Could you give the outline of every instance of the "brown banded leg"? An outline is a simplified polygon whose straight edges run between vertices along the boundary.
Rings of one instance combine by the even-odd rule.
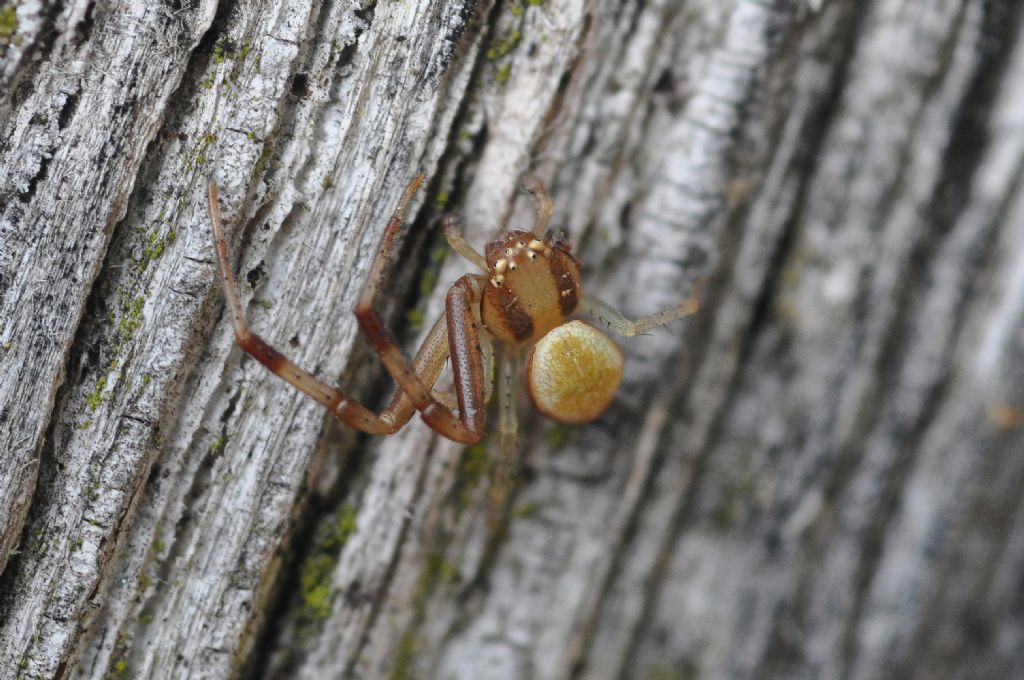
[[[493,341],[488,332],[484,331],[479,334],[484,370],[484,384],[485,388],[484,399],[485,404],[490,403],[495,382],[495,359]],[[431,391],[435,398],[453,410],[458,409],[456,390],[440,390],[435,388]],[[474,314],[475,319],[479,328],[479,314]],[[474,310],[478,310],[478,306],[474,306]]]
[[[424,383],[431,386],[437,381],[449,357],[449,351],[447,327],[445,316],[441,316],[435,322],[413,359],[414,369]],[[388,416],[398,424],[396,431],[407,422],[416,411],[415,406],[409,396],[399,387],[381,417]]]
[[[522,177],[521,186],[533,198],[536,216],[535,223],[531,231],[537,235],[543,235],[547,229],[553,212],[553,202],[550,194],[540,179],[532,175]]]
[[[481,288],[477,277],[467,275],[459,279],[448,292],[446,303],[446,321],[448,329],[448,343],[459,409],[459,415],[432,395],[431,386],[424,383],[387,328],[383,325],[373,305],[387,258],[392,248],[395,236],[402,223],[406,209],[424,177],[418,175],[408,186],[385,231],[378,252],[355,309],[355,314],[364,332],[373,344],[386,368],[420,413],[423,420],[438,433],[460,443],[474,443],[482,438],[484,415],[483,357],[479,344],[479,331],[474,320],[473,303],[479,301]]]
[[[461,422],[470,424],[478,439],[482,437],[485,416],[486,392],[484,381],[483,355],[480,337],[480,329],[474,314],[482,295],[481,276],[465,275],[454,283],[447,293],[446,304],[446,317],[449,339],[449,355],[451,360],[453,377]]]
[[[589,295],[584,295],[579,306],[579,310],[590,315],[603,323],[614,332],[625,337],[630,337],[646,333],[653,329],[667,324],[695,313],[699,308],[699,300],[695,297],[689,297],[673,308],[657,313],[641,317],[635,320],[631,320],[609,304]]]
[[[390,434],[401,428],[416,410],[411,401],[400,390],[388,406],[379,416],[295,364],[251,330],[245,317],[238,294],[220,219],[217,186],[212,180],[209,185],[209,209],[213,230],[220,279],[236,341],[240,348],[297,389],[316,400],[347,425],[361,431],[376,434]],[[436,381],[448,357],[448,347],[445,321],[442,317],[436,322],[421,346],[414,361],[415,370],[430,386]]]
[[[442,219],[445,238],[451,248],[462,257],[480,268],[483,272],[487,271],[486,259],[467,242],[461,233],[458,216],[451,214],[445,214]],[[489,403],[494,384],[495,362],[493,343],[490,335],[485,331],[479,334],[483,356],[485,371],[484,383],[485,387],[484,403]],[[456,395],[451,392],[440,392],[434,391],[435,396],[451,408],[456,408]],[[478,328],[482,328],[479,306],[473,304],[474,319]]]

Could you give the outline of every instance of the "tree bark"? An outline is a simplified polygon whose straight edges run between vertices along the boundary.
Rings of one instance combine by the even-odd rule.
[[[0,440],[0,677],[537,678],[1002,678],[1024,676],[1024,506],[1024,82],[1024,8],[1009,0],[804,0],[379,0],[157,3],[17,1],[0,3]],[[467,239],[479,249],[502,227],[530,225],[530,204],[516,190],[525,171],[543,177],[584,268],[585,288],[636,316],[669,307],[697,286],[703,303],[697,317],[622,343],[627,373],[613,407],[597,422],[573,429],[543,420],[521,397],[518,448],[524,459],[507,532],[492,563],[484,557],[490,444],[465,448],[436,437],[417,419],[392,438],[351,432],[236,348],[217,283],[204,186],[213,177],[252,327],[298,363],[378,408],[393,388],[350,314],[388,217],[415,172],[430,178],[415,202],[379,308],[410,352],[442,309],[446,287],[470,266],[446,253],[437,218],[448,209],[462,214]]]

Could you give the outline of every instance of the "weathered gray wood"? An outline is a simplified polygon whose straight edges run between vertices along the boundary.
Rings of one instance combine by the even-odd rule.
[[[97,273],[114,224],[124,215],[125,205],[147,145],[163,122],[160,113],[180,79],[189,51],[205,30],[211,17],[205,6],[175,15],[116,2],[94,18],[84,45],[76,44],[85,29],[77,23],[50,48],[50,66],[35,77],[28,95],[8,91],[0,111],[4,114],[0,174],[0,244],[0,264],[4,273],[0,288],[0,341],[4,350],[0,357],[1,449],[8,463],[0,477],[0,564],[5,563],[18,536],[35,486],[42,436],[51,417],[55,389],[62,377],[88,292]],[[16,60],[21,48],[14,43],[6,56]],[[128,87],[124,79],[130,74],[137,82]]]
[[[731,678],[1013,677],[1024,672],[1018,591],[1024,574],[1024,524],[1020,505],[1024,443],[1024,11],[1008,0],[815,2],[637,0],[260,2],[166,8],[140,3],[19,5],[18,35],[0,62],[0,445],[8,456],[0,470],[0,677]],[[481,573],[487,446],[465,449],[435,438],[417,419],[394,438],[357,437],[236,350],[214,281],[204,183],[214,176],[253,327],[303,365],[378,404],[386,385],[350,314],[382,227],[407,179],[419,170],[432,178],[414,206],[406,258],[395,262],[382,311],[396,328],[440,314],[445,285],[469,267],[453,255],[440,265],[436,217],[444,206],[462,212],[469,241],[481,247],[498,226],[531,219],[515,182],[528,169],[550,181],[557,213],[586,265],[587,288],[636,315],[670,305],[703,279],[701,314],[668,330],[624,342],[628,375],[610,412],[584,428],[557,427],[523,409],[520,443],[529,470],[514,501],[512,525],[493,565]]]
[[[75,331],[82,316],[87,295],[100,268],[113,226],[122,218],[148,144],[158,130],[169,95],[176,89],[191,51],[213,17],[209,2],[176,14],[126,1],[98,8],[87,27],[81,20],[68,22],[60,39],[47,46],[48,64],[21,90],[8,93],[2,105],[3,143],[0,170],[0,266],[4,273],[0,288],[0,362],[0,400],[3,425],[0,442],[7,463],[0,475],[0,565],[5,564],[18,539],[35,485],[43,434],[51,420],[56,388],[64,376]],[[2,84],[9,82],[6,66],[20,63],[24,46],[38,38],[38,22],[26,19],[22,40],[11,38]],[[11,5],[5,5],[5,26],[12,27]]]

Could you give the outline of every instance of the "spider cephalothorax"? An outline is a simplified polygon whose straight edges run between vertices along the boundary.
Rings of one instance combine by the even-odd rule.
[[[249,328],[237,292],[219,217],[216,186],[210,183],[210,207],[218,266],[236,339],[240,347],[292,385],[322,404],[347,425],[368,433],[389,434],[401,428],[417,409],[430,428],[455,441],[471,444],[483,437],[484,406],[492,391],[494,367],[498,367],[499,432],[503,442],[495,486],[508,475],[516,430],[515,386],[520,377],[520,356],[527,350],[525,380],[532,399],[542,413],[561,422],[582,423],[598,417],[609,406],[622,375],[623,355],[608,335],[590,324],[569,318],[578,311],[589,314],[623,337],[637,335],[695,312],[697,301],[688,298],[674,308],[632,321],[606,303],[582,293],[580,268],[564,235],[547,230],[553,210],[550,196],[538,178],[524,177],[523,187],[533,198],[537,217],[532,230],[507,231],[480,254],[463,239],[452,216],[445,219],[445,234],[450,246],[482,271],[460,277],[447,292],[445,315],[435,322],[413,360],[409,360],[380,320],[373,305],[386,262],[407,207],[424,178],[419,175],[410,182],[390,220],[354,313],[398,387],[396,395],[379,415],[294,364]],[[435,385],[446,363],[450,361],[455,393],[435,390]],[[496,358],[492,340],[499,344]]]
[[[505,233],[504,237],[490,244],[485,252],[488,274],[488,284],[484,290],[481,311],[483,325],[498,341],[515,344],[535,342],[574,313],[581,298],[581,287],[579,266],[566,244],[558,241],[553,248],[550,234],[541,239],[531,232],[518,230]]]

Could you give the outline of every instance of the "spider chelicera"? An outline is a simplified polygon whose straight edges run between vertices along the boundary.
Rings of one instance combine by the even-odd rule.
[[[462,275],[447,292],[445,314],[435,322],[411,362],[380,319],[373,305],[387,260],[411,199],[424,180],[422,174],[410,181],[387,225],[377,254],[354,311],[357,320],[399,388],[387,407],[378,415],[292,362],[250,329],[239,298],[220,219],[216,183],[209,184],[209,205],[220,276],[236,341],[242,349],[294,387],[318,401],[342,422],[368,434],[392,434],[405,425],[417,409],[425,423],[439,434],[460,443],[477,443],[484,435],[485,406],[493,389],[495,364],[499,371],[499,428],[503,452],[494,486],[501,489],[500,479],[510,477],[516,428],[515,395],[521,355],[526,351],[525,382],[533,402],[544,415],[564,423],[577,424],[593,420],[607,410],[622,377],[623,353],[605,333],[584,321],[568,319],[579,311],[590,315],[621,336],[638,335],[696,312],[697,300],[689,297],[673,308],[632,321],[606,303],[582,292],[580,269],[564,236],[548,229],[553,207],[551,197],[539,179],[528,175],[521,187],[532,196],[537,217],[531,230],[506,230],[480,254],[464,240],[453,217],[444,217],[445,236],[451,247],[485,273]],[[451,359],[454,393],[433,389],[447,360]],[[499,343],[496,362],[492,341]],[[492,508],[502,503],[492,495]]]

